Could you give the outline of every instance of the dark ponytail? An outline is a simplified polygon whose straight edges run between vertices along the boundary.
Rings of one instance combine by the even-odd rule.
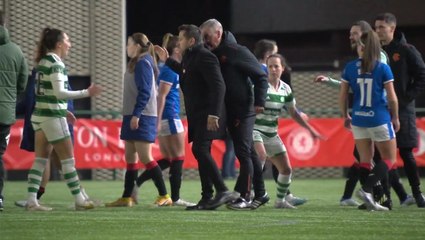
[[[361,72],[364,73],[371,73],[373,70],[375,66],[377,61],[379,61],[380,57],[381,46],[380,43],[379,38],[375,32],[373,31],[368,31],[370,32],[363,33],[360,39],[360,40],[359,44],[364,47],[364,49],[362,59]]]
[[[63,41],[64,37],[64,32],[60,30],[52,28],[48,28],[43,29],[40,39],[38,43],[35,61],[36,65],[49,51],[51,51],[55,50],[56,46],[57,43]]]
[[[136,64],[142,55],[149,54],[152,56],[154,64],[153,68],[155,77],[156,79],[159,74],[159,71],[157,66],[157,62],[155,56],[154,46],[149,40],[145,34],[141,33],[135,33],[128,37],[130,38],[135,42],[133,43],[140,45],[140,50],[135,57],[131,58],[129,62],[128,63],[128,68],[129,72],[134,72]]]

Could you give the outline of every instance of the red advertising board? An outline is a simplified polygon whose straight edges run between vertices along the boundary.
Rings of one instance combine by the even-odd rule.
[[[293,167],[337,167],[350,166],[354,160],[352,154],[354,146],[354,142],[351,133],[344,128],[341,119],[333,118],[317,118],[309,121],[312,126],[328,139],[315,142],[307,131],[290,119],[281,119],[279,122],[279,134],[282,138],[286,146]],[[90,168],[105,168],[109,169],[118,168],[125,168],[124,147],[123,141],[119,140],[121,121],[101,120],[79,119],[74,127],[75,145],[75,156],[77,164],[77,168],[83,169]],[[21,140],[23,122],[20,119],[11,129],[11,136],[8,148],[4,156],[4,162],[6,170],[30,169],[35,154],[19,149],[19,145]],[[425,166],[425,118],[417,119],[419,142],[419,146],[414,150],[418,166]],[[212,153],[219,167],[221,167],[221,161],[224,150],[224,143],[221,141],[213,141]],[[186,152],[184,168],[197,168],[197,163],[191,152],[191,145],[186,143]],[[154,159],[160,159],[161,156],[157,142],[153,147]],[[397,159],[400,166],[401,160]],[[183,121],[186,128],[186,121]]]

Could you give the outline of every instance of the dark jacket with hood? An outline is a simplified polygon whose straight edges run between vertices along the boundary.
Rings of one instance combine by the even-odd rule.
[[[226,90],[225,101],[228,119],[236,119],[245,118],[251,116],[255,116],[254,106],[264,107],[268,86],[267,76],[261,65],[248,48],[237,44],[236,40],[232,33],[224,30],[220,45],[212,51],[217,57],[220,63],[222,73],[226,86]]]
[[[389,64],[394,75],[394,86],[396,94],[398,98],[399,106],[400,130],[397,134],[397,147],[417,147],[417,138],[415,106],[415,99],[418,94],[425,89],[425,64],[421,55],[413,45],[408,44],[402,32],[395,32],[394,39],[387,45],[383,47],[389,58]]]
[[[21,50],[17,45],[10,41],[7,29],[0,25],[0,124],[5,125],[10,125],[14,123],[16,119],[15,110],[17,99],[17,95],[23,92],[27,83],[28,71],[27,63]]]

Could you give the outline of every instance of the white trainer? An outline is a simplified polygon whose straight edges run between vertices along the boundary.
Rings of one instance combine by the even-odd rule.
[[[379,204],[380,203],[375,202],[374,206],[373,204],[373,209],[371,210],[378,211],[389,211],[389,208],[386,207]]]
[[[307,201],[307,199],[303,198],[301,198],[297,197],[292,194],[289,194],[285,196],[285,200],[289,203],[294,206],[297,206],[305,204]]]
[[[83,203],[77,203],[76,201],[75,206],[75,210],[87,210],[92,209],[96,206],[95,205],[92,201],[85,199]]]
[[[288,201],[284,200],[276,200],[274,206],[276,208],[281,208],[294,209],[298,209],[295,206],[291,205]]]
[[[26,210],[29,211],[52,211],[52,208],[43,206],[38,204],[26,204],[25,207]]]
[[[190,202],[186,201],[180,198],[171,205],[176,206],[189,207],[194,206],[197,204]]]
[[[352,206],[356,207],[360,205],[360,203],[355,200],[351,198],[347,199],[345,199],[340,201],[340,206]]]
[[[389,209],[388,208],[383,206],[378,203],[375,202],[373,197],[371,193],[366,192],[361,188],[357,193],[357,195],[365,204],[367,208],[367,210],[372,211],[389,211]]]
[[[84,198],[88,200],[90,200],[90,198],[83,187],[81,185],[80,187],[80,191]]]
[[[26,207],[27,201],[28,200],[18,200],[20,201],[16,201],[14,202],[15,206],[22,207],[22,208]]]

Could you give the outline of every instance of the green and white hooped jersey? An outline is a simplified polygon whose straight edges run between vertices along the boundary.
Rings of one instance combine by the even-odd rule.
[[[68,88],[68,80],[67,71],[64,64],[60,58],[55,53],[49,53],[41,59],[36,69],[37,72],[36,77],[36,84],[35,88],[36,102],[34,111],[32,115],[31,121],[35,123],[39,123],[53,118],[66,117],[67,111],[67,99],[57,99],[53,92],[52,81],[63,81],[65,90],[69,89]]]
[[[265,105],[265,109],[263,113],[257,114],[254,129],[259,131],[268,137],[273,137],[277,135],[278,123],[278,119],[282,112],[284,106],[289,107],[295,107],[295,100],[291,89],[289,85],[280,80],[279,89],[278,87],[277,92],[269,82],[269,87],[267,92],[267,96]]]

